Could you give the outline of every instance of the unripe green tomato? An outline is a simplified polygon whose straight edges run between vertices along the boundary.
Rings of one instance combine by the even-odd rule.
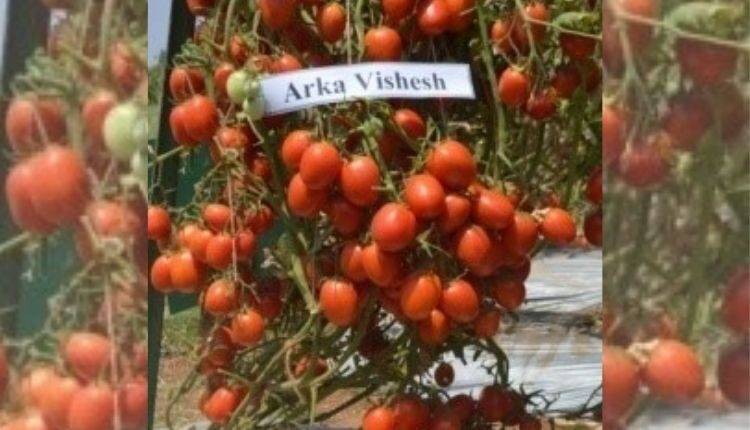
[[[255,78],[250,80],[247,86],[247,90],[248,98],[255,98],[260,96],[261,94],[261,86],[259,78]]]
[[[119,105],[112,109],[107,115],[104,125],[104,140],[106,146],[114,158],[120,161],[129,161],[133,155],[140,147],[146,143],[147,137],[147,129],[146,118],[143,112],[135,103],[128,102]]]
[[[245,70],[237,70],[230,75],[227,81],[227,92],[230,99],[234,104],[242,104],[249,96],[248,86],[252,79],[249,73]]]
[[[246,115],[252,120],[258,120],[263,117],[265,112],[264,100],[261,96],[250,99],[246,99],[243,103],[243,110]]]

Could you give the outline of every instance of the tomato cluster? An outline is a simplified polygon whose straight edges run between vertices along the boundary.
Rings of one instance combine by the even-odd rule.
[[[128,1],[118,2],[105,14],[101,3],[92,3],[84,10],[82,3],[65,0],[44,0],[44,5],[59,10],[57,24],[51,27],[47,50],[40,50],[27,60],[27,68],[12,84],[13,93],[5,115],[5,131],[14,162],[5,179],[6,198],[13,222],[24,231],[22,237],[34,262],[58,247],[77,257],[76,266],[57,273],[72,273],[70,279],[60,279],[41,271],[36,263],[29,265],[29,274],[60,284],[49,299],[49,310],[36,310],[46,321],[32,336],[22,339],[11,338],[0,346],[0,430],[105,430],[117,428],[134,430],[145,428],[147,411],[146,292],[146,241],[141,232],[145,223],[146,178],[142,171],[146,157],[143,145],[146,139],[146,89],[145,46],[137,41],[145,41],[145,3]]]

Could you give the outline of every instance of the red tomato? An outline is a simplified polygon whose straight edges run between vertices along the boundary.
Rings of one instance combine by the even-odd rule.
[[[341,250],[339,258],[339,269],[344,276],[354,282],[362,282],[367,281],[368,277],[363,264],[363,248],[356,242],[351,241],[344,244]]]
[[[631,52],[635,55],[640,55],[645,52],[653,37],[653,30],[652,25],[630,22],[627,26],[627,35],[629,40]],[[659,15],[660,2],[652,0],[618,0],[624,12],[644,18],[655,18]]]
[[[334,146],[327,142],[323,141],[310,145],[304,152],[301,158],[299,166],[299,175],[308,187],[314,190],[321,190],[328,189],[337,180],[342,167],[342,161],[338,149]]]
[[[106,337],[97,333],[87,332],[75,332],[65,342],[63,349],[64,356],[66,361],[76,375],[83,380],[91,381],[100,376],[105,369],[109,366],[110,360],[111,344],[110,340]]]
[[[529,76],[519,70],[509,67],[503,71],[498,81],[498,91],[502,102],[509,106],[515,107],[519,107],[526,103],[530,95],[531,89],[531,84]]]
[[[293,172],[298,170],[302,156],[308,147],[312,145],[314,141],[310,132],[306,130],[294,130],[288,134],[282,143],[281,150],[281,157],[282,161],[289,171]]]
[[[214,101],[207,97],[200,95],[195,95],[189,99],[183,104],[184,108],[184,114],[189,120],[183,122],[184,131],[193,141],[206,141],[211,139],[219,127],[219,115]]]
[[[247,61],[250,55],[249,47],[247,43],[241,36],[237,35],[233,35],[230,40],[229,49],[229,56],[235,64],[240,65],[244,65]]]
[[[739,52],[736,48],[719,45],[709,42],[684,38],[677,39],[675,50],[682,73],[689,77],[696,85],[705,86],[713,85],[730,78],[736,71]]]
[[[441,282],[437,275],[430,273],[414,273],[407,278],[403,283],[400,298],[400,306],[402,311],[407,318],[413,321],[417,321],[426,319],[430,316],[430,312],[435,309],[439,305],[442,293],[441,286]]]
[[[396,430],[396,423],[395,416],[392,410],[384,406],[378,406],[380,407],[375,407],[366,412],[362,424],[362,430]]]
[[[228,228],[231,222],[232,212],[229,206],[217,203],[209,203],[204,208],[202,212],[202,217],[208,227],[212,229],[215,232],[221,232]]]
[[[718,373],[717,378],[719,387],[725,398],[737,405],[746,406],[750,404],[750,348],[746,340],[728,347],[720,354],[717,371]]]
[[[475,6],[475,0],[444,0],[447,6],[451,17],[449,26],[449,30],[456,33],[466,30],[473,22],[473,10]]]
[[[357,156],[342,167],[340,175],[340,187],[341,191],[348,201],[356,205],[362,207],[368,207],[376,203],[379,197],[379,192],[377,188],[380,186],[380,171],[375,161],[370,156]]]
[[[202,264],[194,258],[190,251],[182,251],[169,258],[170,272],[170,277],[172,285],[180,291],[191,292],[199,287],[204,277],[204,268]]]
[[[493,190],[483,190],[478,192],[473,201],[472,208],[472,217],[475,222],[489,229],[496,230],[503,230],[513,223],[514,211],[514,206],[508,197],[501,193]]]
[[[77,392],[71,399],[67,417],[68,429],[73,430],[96,430],[111,429],[113,425],[115,409],[115,395],[112,390],[108,385],[100,384],[90,384]]]
[[[39,214],[33,204],[31,197],[32,190],[36,188],[36,170],[32,167],[31,163],[23,161],[11,168],[5,183],[6,195],[10,213],[14,223],[23,229],[34,233],[47,234],[55,230],[57,226],[53,223],[48,221]]]
[[[151,267],[150,278],[151,285],[157,290],[163,293],[170,292],[172,288],[171,271],[171,261],[169,255],[162,255],[157,257]]]
[[[586,198],[592,203],[596,205],[601,205],[603,201],[602,173],[602,169],[600,165],[592,171],[587,182],[586,191]]]
[[[250,228],[256,235],[260,235],[266,232],[273,225],[274,219],[273,211],[267,206],[261,205],[259,209],[250,215],[245,221],[246,226]]]
[[[518,255],[526,255],[533,249],[536,244],[538,236],[538,226],[536,220],[529,214],[525,212],[515,212],[513,222],[506,229],[503,233],[502,238],[503,246],[508,250]]]
[[[293,23],[297,13],[298,7],[298,0],[258,0],[258,5],[263,22],[270,28],[274,30],[281,30]]]
[[[211,11],[209,10],[215,6],[215,0],[187,0],[187,5],[190,12],[194,15],[199,16],[203,16],[207,15]]]
[[[234,316],[231,322],[231,338],[233,343],[246,347],[258,343],[262,338],[265,327],[265,323],[262,315],[257,311],[253,309],[247,309]]]
[[[451,22],[452,15],[447,3],[443,0],[429,0],[422,3],[418,9],[417,16],[417,23],[420,30],[425,34],[429,36],[436,36],[441,34],[447,30]]]
[[[347,20],[347,11],[338,3],[332,3],[327,4],[319,9],[316,20],[318,31],[324,41],[331,43],[335,43],[341,39],[345,31]]]
[[[501,312],[495,309],[488,309],[490,310],[481,311],[476,318],[473,326],[475,335],[479,338],[492,338],[499,330],[501,318]]]
[[[375,284],[380,287],[390,287],[395,283],[401,274],[402,266],[402,260],[400,255],[384,251],[384,250],[374,243],[362,249],[362,266],[369,279]]]
[[[444,234],[448,234],[455,231],[465,224],[469,217],[471,212],[471,202],[466,198],[458,194],[446,194],[444,205],[445,209],[438,219],[437,223],[440,233]]]
[[[459,394],[450,398],[446,405],[447,407],[462,423],[467,421],[472,417],[476,410],[476,402],[469,394]]]
[[[239,304],[239,294],[237,286],[233,282],[223,279],[218,279],[210,284],[206,290],[202,302],[202,306],[205,311],[216,317],[225,316],[236,309]]]
[[[441,311],[437,309],[432,309],[426,318],[418,321],[417,326],[419,337],[422,342],[431,346],[437,346],[441,345],[446,341],[450,334],[450,321],[446,315]]]
[[[225,387],[222,387],[212,392],[201,406],[201,409],[205,417],[214,424],[225,424],[229,419],[234,411],[239,405],[241,399],[238,392]]]
[[[459,191],[466,189],[476,179],[477,171],[477,167],[473,157],[469,149],[461,143],[455,140],[448,139],[439,143],[432,149],[428,155],[425,167],[427,171],[441,182],[448,189]]]
[[[703,390],[705,382],[704,371],[693,348],[678,341],[661,339],[653,350],[641,373],[642,378],[651,395],[671,403],[685,404],[696,398]]]
[[[665,180],[669,168],[659,149],[655,144],[648,143],[646,144],[634,144],[627,150],[620,155],[618,170],[623,181],[632,186],[638,188],[643,188],[657,185],[661,183]]]
[[[750,272],[745,268],[736,269],[727,282],[727,286],[724,291],[721,312],[724,324],[738,335],[745,336],[750,332]]]
[[[539,418],[529,415],[523,415],[520,420],[519,426],[519,430],[542,430],[542,424]]]
[[[582,78],[577,66],[573,63],[564,63],[556,68],[550,84],[555,91],[558,97],[569,99],[575,92],[582,82]]]
[[[513,29],[516,24],[514,18],[508,17],[496,20],[491,27],[490,33],[490,37],[493,43],[498,47],[500,51],[506,54],[511,54],[513,50],[513,44],[512,35]]]
[[[24,162],[29,163],[29,167],[34,173],[35,177],[30,198],[37,213],[48,222],[60,226],[75,223],[84,211],[88,197],[88,178],[84,162],[73,149],[55,145],[51,145]],[[55,172],[54,176],[48,172]]]
[[[42,142],[42,136],[46,136],[49,142],[55,142],[64,139],[66,132],[66,127],[62,103],[56,99],[39,99],[33,100],[28,98],[16,97],[10,104],[6,113],[5,122],[5,127],[9,142],[14,150],[25,152],[38,147]]]
[[[203,75],[198,69],[179,66],[172,69],[169,78],[169,87],[171,96],[177,101],[183,101],[196,94],[202,94],[205,90],[205,85]]]
[[[591,57],[595,50],[596,46],[596,39],[569,33],[561,32],[559,38],[559,42],[563,53],[569,58],[575,60],[583,60]]]
[[[403,130],[406,135],[413,139],[418,139],[426,136],[426,125],[423,119],[416,111],[407,108],[403,108],[395,111],[392,118],[394,123]]]
[[[524,7],[524,12],[525,16],[536,21],[549,22],[550,18],[550,13],[545,4],[539,1],[533,1]],[[537,44],[541,44],[544,40],[546,32],[546,27],[544,24],[532,22],[530,21],[528,25],[532,37],[532,41]],[[515,38],[521,41],[520,45],[525,46],[529,44],[528,36],[527,35],[525,25],[518,25],[514,28]]]
[[[117,105],[118,100],[116,94],[107,90],[99,90],[85,99],[81,114],[81,120],[83,124],[84,130],[91,142],[101,148],[104,143],[103,128],[107,115],[111,109]]]
[[[344,237],[351,237],[360,231],[364,220],[364,213],[359,207],[355,206],[347,200],[341,197],[336,197],[326,206],[325,211],[335,231]]]
[[[461,323],[468,323],[472,321],[477,317],[479,310],[480,298],[473,286],[468,282],[464,280],[455,280],[448,283],[442,293],[440,305],[441,310],[454,321]]]
[[[171,110],[169,118],[170,129],[175,142],[186,147],[192,147],[198,144],[199,142],[192,138],[186,131],[185,124],[188,119],[185,104],[181,104],[176,106]]]
[[[123,427],[128,430],[136,430],[144,428],[147,422],[148,402],[147,381],[142,377],[137,377],[123,382],[118,392],[118,396],[121,420]]]
[[[382,0],[381,5],[384,14],[393,22],[397,22],[406,17],[414,10],[415,0]]]
[[[231,149],[241,151],[248,147],[250,143],[250,141],[246,133],[241,129],[233,127],[221,127],[216,134],[215,140],[221,148],[226,150]]]
[[[551,208],[545,216],[541,224],[541,233],[546,239],[559,246],[565,245],[573,241],[576,236],[576,227],[575,222],[568,212],[559,208]]]
[[[603,230],[602,232],[603,225],[602,214],[601,210],[599,210],[587,216],[584,222],[584,234],[588,242],[592,245],[599,247],[601,247],[603,242]]]
[[[70,409],[73,398],[82,390],[81,384],[74,377],[61,377],[51,372],[48,376],[42,376],[43,380],[32,381],[36,383],[44,382],[44,385],[35,386],[34,399],[35,405],[39,410],[45,422],[49,425],[60,422],[68,422],[68,413]],[[33,375],[38,378],[41,375]]]
[[[187,247],[194,258],[199,261],[204,263],[207,261],[206,254],[208,244],[215,235],[209,230],[196,228],[187,239]]]
[[[469,224],[458,231],[453,237],[455,254],[459,261],[467,267],[471,268],[480,266],[487,260],[491,247],[491,240],[485,229],[479,225]]]
[[[299,60],[294,56],[290,54],[286,53],[274,60],[270,66],[271,72],[275,74],[283,73],[302,69],[303,67]]]
[[[557,110],[557,104],[556,106],[557,96],[555,90],[551,88],[532,92],[527,101],[526,100],[525,110],[526,114],[533,119],[538,120],[543,120],[549,118],[555,114]]]
[[[602,137],[603,161],[605,165],[609,165],[618,160],[625,147],[626,130],[624,116],[622,112],[614,106],[608,105],[604,105],[602,109]]]
[[[339,327],[348,327],[354,322],[357,316],[359,296],[353,284],[347,281],[339,280],[326,280],[320,288],[319,299],[321,310],[329,322]]]
[[[220,98],[226,98],[228,94],[227,91],[227,84],[229,77],[234,71],[234,65],[225,62],[218,65],[214,71],[213,77],[215,90]]]
[[[371,226],[371,231],[373,240],[383,251],[394,252],[399,251],[409,246],[413,241],[416,236],[417,224],[416,218],[413,212],[408,209],[405,205],[398,203],[387,203],[380,208],[375,214],[372,219]]]
[[[437,384],[442,387],[446,387],[452,384],[454,379],[455,375],[453,368],[449,363],[441,362],[436,369],[434,374],[434,378]]]
[[[664,131],[670,136],[670,140],[673,147],[683,150],[693,150],[702,137],[708,130],[712,123],[713,118],[712,113],[707,102],[701,94],[696,91],[689,91],[691,92],[682,93],[670,100],[669,107],[662,121]]]
[[[255,234],[249,230],[238,232],[234,239],[235,247],[235,251],[237,255],[237,260],[244,260],[250,258],[252,254],[255,250],[257,242]]]
[[[489,422],[497,422],[505,420],[508,416],[514,412],[515,407],[514,400],[510,391],[499,386],[495,385],[485,387],[482,391],[478,403],[478,409],[481,415]]]
[[[430,412],[429,408],[425,402],[415,394],[405,394],[397,397],[392,404],[392,408],[396,424],[395,430],[419,430],[425,428],[429,420]]]
[[[287,204],[291,213],[297,216],[306,218],[313,217],[322,209],[326,201],[328,192],[325,190],[314,190],[309,188],[298,172],[291,179],[287,192]]]
[[[424,220],[428,220],[440,216],[445,210],[445,193],[440,182],[431,175],[427,174],[418,174],[408,178],[405,182],[404,191],[404,197],[406,203],[417,218]]]
[[[365,55],[369,60],[376,61],[396,61],[401,58],[402,50],[402,42],[401,37],[397,31],[392,28],[385,26],[372,28],[367,31],[364,38],[365,50]]]
[[[499,277],[492,280],[491,291],[492,295],[498,304],[507,310],[512,312],[522,305],[526,297],[526,289],[524,284],[514,279],[507,279]]]
[[[147,235],[149,240],[165,240],[169,238],[171,234],[171,223],[170,216],[166,209],[160,206],[149,206],[147,216]]]
[[[132,47],[122,41],[117,41],[110,47],[109,56],[109,71],[111,76],[120,89],[126,93],[132,93],[145,77],[146,73],[145,67],[143,67],[144,62],[138,59]]]
[[[213,236],[207,243],[205,252],[207,264],[214,269],[219,270],[225,270],[231,266],[233,261],[234,245],[234,241],[231,236],[225,233],[221,233]]]

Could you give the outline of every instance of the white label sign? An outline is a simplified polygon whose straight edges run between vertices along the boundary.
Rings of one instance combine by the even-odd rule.
[[[420,99],[425,98],[450,98],[475,99],[475,94],[468,64],[382,62],[312,68],[270,76],[261,81],[262,94],[265,102],[265,113],[270,114],[280,114],[319,105],[363,99],[406,98]]]

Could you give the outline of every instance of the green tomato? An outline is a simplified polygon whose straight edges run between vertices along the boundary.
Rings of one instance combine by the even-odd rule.
[[[114,158],[120,161],[126,162],[130,160],[133,155],[141,146],[146,144],[147,134],[147,126],[146,117],[143,112],[135,103],[128,102],[119,105],[112,109],[108,114],[105,120],[104,127],[104,140],[106,146]]]
[[[261,94],[261,88],[260,79],[256,78],[249,81],[247,86],[247,90],[248,98],[256,98],[260,96]]]
[[[243,103],[243,111],[251,120],[255,121],[261,119],[264,115],[265,111],[264,100],[262,97],[256,97],[251,99],[246,99]]]
[[[252,79],[249,72],[245,70],[237,70],[230,75],[227,81],[227,92],[231,101],[236,104],[242,104],[249,96],[248,86]]]

